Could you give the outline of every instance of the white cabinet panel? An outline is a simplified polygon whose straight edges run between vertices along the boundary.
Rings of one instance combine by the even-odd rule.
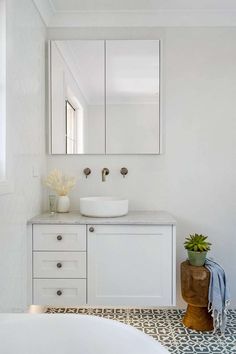
[[[33,257],[33,274],[34,278],[86,278],[86,252],[34,252]]]
[[[37,305],[56,306],[71,306],[86,305],[86,279],[34,279],[33,284],[33,304]]]
[[[88,301],[89,305],[142,306],[168,306],[173,305],[173,285],[174,281],[173,266],[172,262],[173,256],[173,237],[172,226],[135,226],[125,225],[121,226],[111,225],[96,225],[93,232],[89,232],[88,237]]]
[[[33,225],[33,250],[44,251],[86,251],[86,225],[59,225]]]

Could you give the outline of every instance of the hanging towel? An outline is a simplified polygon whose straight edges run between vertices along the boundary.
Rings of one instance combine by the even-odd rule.
[[[210,312],[212,312],[214,331],[215,332],[218,328],[221,332],[221,334],[224,334],[226,325],[227,315],[227,308],[230,302],[230,298],[227,280],[224,270],[219,264],[210,259],[206,259],[205,266],[210,272],[210,280],[208,296],[208,308]]]

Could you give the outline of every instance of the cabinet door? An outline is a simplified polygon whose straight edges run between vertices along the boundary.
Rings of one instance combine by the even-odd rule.
[[[51,130],[50,145],[52,154],[105,154],[105,91],[104,68],[105,62],[104,58],[105,46],[104,40],[57,40],[50,42],[50,70],[49,74],[50,78],[50,114],[51,118],[50,125]]]
[[[96,225],[93,232],[88,231],[88,301],[89,305],[142,306],[168,306],[173,305],[173,237],[171,226],[138,226]]]
[[[160,116],[159,59],[159,40],[107,40],[106,43],[106,154],[156,154],[160,153],[160,131],[159,126]]]

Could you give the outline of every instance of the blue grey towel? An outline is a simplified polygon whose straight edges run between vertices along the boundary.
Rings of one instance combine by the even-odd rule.
[[[227,280],[224,270],[219,264],[209,259],[206,259],[205,266],[210,272],[210,280],[208,298],[208,308],[212,313],[214,329],[215,332],[219,328],[222,334],[224,334],[226,325],[227,313],[227,308],[230,302],[230,298]]]

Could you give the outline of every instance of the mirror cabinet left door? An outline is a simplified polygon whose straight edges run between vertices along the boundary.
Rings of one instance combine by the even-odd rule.
[[[105,63],[104,56],[104,47],[105,45],[103,40],[67,40],[65,41],[50,41],[50,48],[50,129],[51,133],[50,148],[52,154],[105,154],[105,94],[104,67]]]

